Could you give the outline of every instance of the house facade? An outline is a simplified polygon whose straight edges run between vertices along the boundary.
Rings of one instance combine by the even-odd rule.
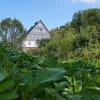
[[[50,38],[50,34],[48,30],[42,21],[41,20],[37,22],[36,22],[34,26],[30,28],[30,29],[27,33],[27,34],[24,40],[23,41],[22,45],[23,49],[24,52],[25,50],[25,52],[31,49],[37,48],[38,46],[38,45],[37,41],[40,40],[38,41],[45,39],[49,39]]]

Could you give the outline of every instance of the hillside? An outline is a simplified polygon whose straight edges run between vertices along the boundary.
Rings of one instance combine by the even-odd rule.
[[[52,39],[39,41],[40,43],[39,48],[33,50],[26,53],[21,50],[21,48],[17,47],[17,43],[20,38],[20,41],[23,37],[23,35],[17,39],[16,40],[15,36],[10,44],[7,40],[0,42],[0,100],[100,100],[100,9],[89,9],[87,10],[80,11],[76,13],[75,13],[71,22],[64,25],[51,31],[51,38]]]
[[[51,34],[52,38],[48,41],[44,42],[46,41],[44,40],[40,42],[40,47],[39,51],[41,55],[42,54],[46,56],[51,56],[59,58],[64,58],[79,57],[92,58],[99,54],[100,52],[100,9],[90,9],[86,10],[80,11],[74,14],[73,17],[72,21],[66,24],[65,25],[55,29],[51,30]]]

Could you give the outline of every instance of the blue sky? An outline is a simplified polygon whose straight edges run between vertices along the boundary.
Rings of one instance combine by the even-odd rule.
[[[52,28],[56,28],[55,27],[63,25],[68,22],[71,21],[73,14],[78,11],[81,10],[89,8],[100,8],[100,0],[0,0],[0,22],[3,19],[10,17],[12,18],[16,18],[20,20],[24,26],[24,27],[28,29],[33,25],[34,25],[35,22],[39,20],[42,20],[49,30]]]

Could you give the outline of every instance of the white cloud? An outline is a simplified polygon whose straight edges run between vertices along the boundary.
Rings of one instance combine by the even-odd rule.
[[[91,4],[96,3],[100,3],[100,0],[70,0],[72,3],[82,2],[83,3],[90,3],[88,4],[93,3]],[[67,1],[68,1],[68,0],[67,0]]]

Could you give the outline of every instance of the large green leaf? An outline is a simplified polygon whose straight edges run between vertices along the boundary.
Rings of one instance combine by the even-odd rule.
[[[15,92],[7,92],[0,94],[0,100],[13,100],[17,98],[18,96],[19,95]]]
[[[15,87],[15,82],[13,78],[10,77],[7,73],[2,71],[1,73],[0,71],[0,100],[12,100],[16,98],[18,96],[15,90],[14,85]]]
[[[67,82],[66,81],[62,81],[64,82],[54,83],[54,84],[57,90],[61,90],[65,88],[67,84]]]
[[[34,79],[34,86],[38,86],[39,85],[47,82],[54,81],[61,79],[65,72],[65,70],[61,68],[48,68],[44,69],[37,73],[36,77]]]
[[[4,72],[0,72],[0,82],[4,80],[7,76]]]
[[[48,94],[49,99],[47,100],[65,100],[62,96],[61,97],[59,93],[56,93],[58,92],[54,89],[47,88],[45,89],[47,96]]]
[[[82,100],[82,96],[81,95],[73,94],[69,94],[67,97],[68,100]]]
[[[9,89],[15,85],[15,83],[13,79],[9,79],[9,78],[5,80],[1,83],[0,84],[0,93],[6,91],[8,89]]]
[[[87,93],[89,92],[85,93],[83,93],[82,98],[82,100],[100,100],[100,95],[98,94]]]

